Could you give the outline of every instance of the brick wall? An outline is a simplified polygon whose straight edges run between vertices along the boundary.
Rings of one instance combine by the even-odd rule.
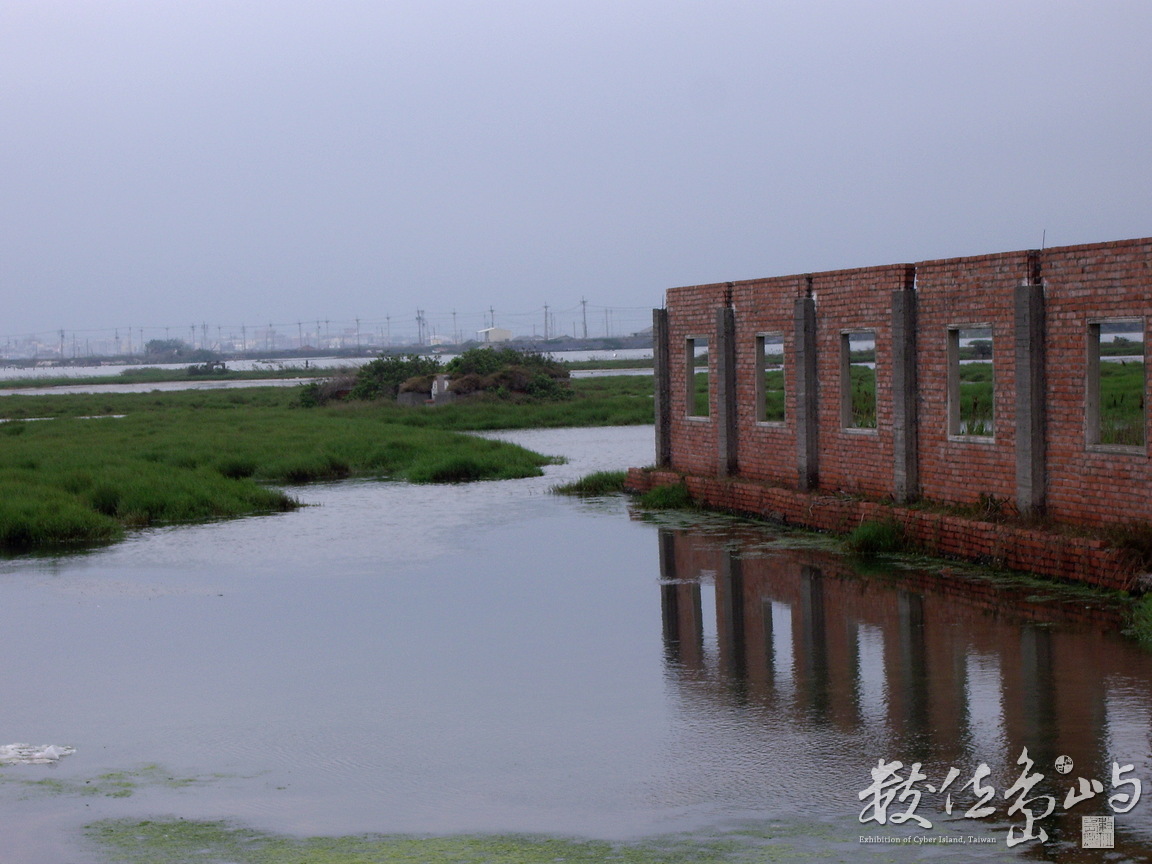
[[[895,497],[894,471],[901,452],[894,452],[893,296],[914,284],[915,307],[915,372],[917,387],[909,401],[916,429],[910,450],[918,469],[918,489],[923,498],[948,504],[968,504],[983,497],[1013,504],[1018,500],[1024,444],[1042,454],[1041,501],[1055,521],[1091,525],[1152,520],[1152,470],[1146,433],[1143,445],[1122,447],[1093,446],[1086,434],[1089,326],[1098,319],[1140,319],[1147,335],[1147,319],[1152,313],[1152,237],[1138,240],[941,260],[671,289],[667,293],[671,465],[676,472],[707,477],[721,475],[717,357],[720,352],[717,310],[730,305],[734,316],[736,477],[788,486],[797,486],[797,419],[805,408],[797,398],[797,299],[813,296],[816,310],[815,350],[818,387],[815,404],[817,492],[850,494],[878,500]],[[949,428],[949,328],[990,326],[993,340],[994,429],[991,435],[969,436]],[[1043,425],[1017,435],[1017,341],[1019,308],[1013,304],[1016,287],[1040,282],[1044,297]],[[843,332],[865,330],[876,334],[877,421],[875,429],[845,429],[841,415],[841,340]],[[759,423],[756,414],[756,335],[781,333],[784,344],[786,416],[782,423]],[[689,417],[684,341],[691,336],[709,336],[712,404],[707,418]],[[1148,428],[1148,383],[1145,379],[1143,417]]]
[[[738,473],[790,484],[795,482],[797,473],[795,464],[797,403],[795,385],[795,369],[788,359],[795,356],[795,336],[793,324],[793,301],[805,295],[805,278],[793,277],[733,283],[732,300],[736,315],[736,362],[737,370],[736,393],[738,425],[737,433]],[[783,341],[786,390],[785,401],[785,419],[778,423],[761,423],[756,416],[757,394],[757,368],[756,337],[762,334],[781,334]]]
[[[1015,498],[1015,471],[1014,398],[1015,390],[1013,289],[1028,279],[1028,252],[924,262],[916,265],[917,307],[917,351],[920,479],[923,496],[930,500],[961,503],[975,502],[981,494],[1009,500]],[[947,344],[949,327],[990,323],[993,332],[994,434],[990,437],[948,435],[948,373]]]
[[[1043,255],[1043,276],[1047,291],[1047,328],[1046,351],[1049,359],[1048,394],[1048,491],[1050,511],[1064,520],[1097,523],[1116,521],[1152,521],[1152,466],[1146,445],[1135,452],[1114,452],[1086,446],[1085,414],[1088,338],[1088,321],[1094,318],[1143,318],[1147,367],[1148,318],[1152,313],[1152,238],[1049,250]],[[1145,385],[1145,417],[1148,410],[1148,381]]]
[[[726,303],[728,287],[721,284],[674,289],[667,292],[667,301],[670,312],[674,306],[676,313],[669,315],[669,342],[670,426],[672,442],[672,467],[682,471],[707,474],[718,473],[718,457],[716,383],[717,352],[716,347],[716,310]],[[689,416],[687,397],[689,384],[686,375],[685,352],[686,339],[696,337],[709,337],[710,406],[707,417]]]

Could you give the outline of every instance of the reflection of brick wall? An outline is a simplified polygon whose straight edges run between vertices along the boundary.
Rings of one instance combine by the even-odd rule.
[[[894,439],[894,294],[915,282],[916,314],[915,389],[907,399],[918,430],[909,451],[918,469],[919,490],[925,499],[954,504],[973,503],[983,496],[1015,504],[1025,484],[1035,482],[1048,515],[1060,522],[1098,524],[1152,519],[1152,470],[1147,445],[1130,452],[1102,452],[1087,445],[1085,428],[1088,327],[1091,318],[1142,318],[1152,313],[1152,239],[980,256],[673,289],[667,292],[671,468],[690,475],[722,475],[717,377],[717,309],[730,304],[735,320],[736,476],[795,488],[797,481],[798,418],[805,407],[798,402],[795,355],[799,338],[794,303],[809,293],[815,299],[818,396],[816,406],[818,490],[874,498],[901,497],[894,474],[901,457]],[[948,327],[991,325],[993,342],[995,435],[981,440],[948,435]],[[1044,437],[1017,435],[1018,397],[1016,288],[1041,283],[1046,307],[1044,344],[1046,387],[1036,409],[1047,414]],[[863,328],[876,333],[877,429],[843,430],[840,415],[840,333]],[[766,332],[784,335],[786,418],[783,424],[757,423],[755,336]],[[708,418],[687,417],[684,340],[693,335],[710,336],[712,405]],[[1020,479],[1027,447],[1048,456],[1040,480]],[[934,517],[914,531],[935,536],[953,529]],[[1051,558],[1071,554],[1063,548],[1034,550]],[[992,537],[988,557],[999,557]]]
[[[861,724],[862,669],[856,635],[865,627],[882,642],[885,722],[906,736],[931,742],[934,758],[966,764],[971,757],[995,763],[996,752],[969,753],[973,734],[968,659],[990,660],[996,674],[1009,761],[1014,760],[1021,745],[1049,766],[1057,753],[1071,754],[1077,765],[1095,768],[1105,761],[1108,734],[1105,701],[1116,681],[1140,680],[1146,673],[1146,659],[1136,651],[1118,651],[1109,634],[1123,624],[1117,611],[1044,601],[1028,586],[1013,587],[913,570],[861,579],[841,556],[819,550],[765,549],[763,531],[737,528],[723,538],[678,531],[663,531],[665,578],[700,582],[700,590],[715,593],[717,667],[690,663],[697,682],[702,674],[743,678],[746,688],[719,687],[716,698],[746,698],[771,704],[780,698],[779,680],[790,679],[792,707],[807,723],[813,719],[850,732]],[[786,606],[791,634],[791,668],[786,670],[773,642],[783,642],[784,633],[772,633],[772,602]],[[877,753],[873,757],[916,757],[916,753]],[[1142,704],[1152,709],[1152,701],[1139,694]],[[1070,670],[1086,668],[1094,674],[1076,674]]]

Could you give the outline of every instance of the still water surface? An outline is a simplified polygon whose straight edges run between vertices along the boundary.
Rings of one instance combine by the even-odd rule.
[[[235,819],[262,829],[300,833],[513,831],[632,838],[682,831],[717,833],[736,826],[782,834],[799,856],[851,860],[1148,860],[1152,855],[1151,662],[1115,634],[1120,620],[1106,609],[1037,598],[1037,590],[957,588],[959,573],[882,569],[869,575],[813,542],[718,516],[643,520],[621,499],[573,500],[548,493],[550,485],[597,470],[651,462],[652,428],[502,432],[537,451],[569,457],[545,478],[439,487],[363,481],[294,489],[311,506],[294,513],[148,532],[87,555],[0,563],[1,743],[67,744],[78,751],[55,765],[0,768],[0,860],[25,864],[91,861],[78,839],[80,826],[104,816]],[[920,815],[933,826],[858,821],[879,759],[922,765]],[[1007,848],[1008,829],[1025,825],[1003,794],[1022,772],[1016,761],[1025,746],[1043,778],[1026,796],[1056,795],[1055,813],[1039,822],[1050,838]],[[1116,814],[1116,851],[1081,850],[1081,815],[1113,815],[1113,761],[1132,766],[1146,793],[1129,813]],[[980,763],[988,764],[998,812],[983,820],[962,818],[975,801],[969,784]],[[1104,792],[1067,810],[1063,798],[1079,776],[1101,779]],[[933,845],[877,848],[861,836],[934,838]],[[939,786],[953,766],[953,815],[924,784]],[[938,846],[940,838],[994,838],[994,845]],[[124,772],[133,794],[120,798],[107,775]],[[1075,763],[1066,778],[1053,768],[1061,754]]]

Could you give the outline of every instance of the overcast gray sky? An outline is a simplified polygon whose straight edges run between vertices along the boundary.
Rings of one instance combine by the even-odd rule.
[[[1090,242],[1152,235],[1152,2],[993,0],[802,0],[779,2],[666,0],[2,0],[0,24],[0,334],[170,326],[364,319],[412,328],[417,307],[441,323],[456,309],[462,330],[478,326],[490,305],[498,323],[523,332],[550,306],[568,331],[582,297],[592,309],[659,307],[664,289],[679,285],[1039,247]]]

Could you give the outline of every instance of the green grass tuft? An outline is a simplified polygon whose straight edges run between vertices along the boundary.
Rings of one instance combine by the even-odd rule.
[[[639,502],[641,506],[650,509],[690,509],[696,506],[685,483],[680,483],[657,486],[639,495]]]
[[[570,483],[553,487],[552,491],[559,494],[583,496],[601,496],[623,492],[627,471],[600,471],[588,475]]]
[[[903,527],[893,521],[867,521],[860,524],[845,540],[850,552],[863,559],[873,559],[881,556],[898,554],[906,549],[906,541]]]

